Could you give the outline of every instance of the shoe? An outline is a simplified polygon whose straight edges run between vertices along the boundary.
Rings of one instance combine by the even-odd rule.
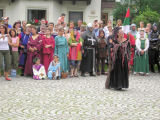
[[[97,72],[97,75],[100,76],[100,72]]]
[[[106,75],[106,73],[104,72],[102,72],[101,75]]]
[[[86,76],[83,72],[81,75],[82,77],[86,77]]]
[[[75,76],[71,75],[70,74],[70,78],[73,78]]]
[[[5,80],[10,81],[11,81],[11,79],[7,77],[6,76]]]
[[[60,80],[60,79],[59,75],[56,79],[56,80]]]
[[[116,90],[122,90],[122,88],[116,88]]]
[[[89,75],[92,76],[94,76],[92,77],[96,76],[96,75],[92,73],[92,74]]]
[[[74,77],[80,77],[78,75],[74,75]]]

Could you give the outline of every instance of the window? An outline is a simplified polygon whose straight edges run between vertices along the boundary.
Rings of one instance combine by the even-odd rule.
[[[28,9],[27,14],[27,20],[29,21],[33,21],[31,20],[36,19],[41,20],[42,18],[46,18],[46,10],[40,10]]]
[[[0,9],[0,18],[3,17],[3,9]]]
[[[69,21],[73,21],[75,24],[79,21],[77,20],[82,20],[83,22],[83,12],[78,12],[70,11],[69,14]]]

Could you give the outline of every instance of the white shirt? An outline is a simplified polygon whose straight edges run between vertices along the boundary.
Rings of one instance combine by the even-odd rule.
[[[0,33],[0,50],[9,50],[8,39],[8,37],[3,38],[5,39],[1,38],[2,35]]]

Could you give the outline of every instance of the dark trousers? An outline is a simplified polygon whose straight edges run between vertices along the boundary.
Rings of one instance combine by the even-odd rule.
[[[101,73],[104,73],[105,71],[104,67],[105,69],[105,58],[97,58],[97,72],[100,72],[99,66],[101,63]]]

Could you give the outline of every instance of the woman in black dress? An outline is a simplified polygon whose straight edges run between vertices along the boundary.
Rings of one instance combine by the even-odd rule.
[[[124,34],[122,30],[122,28],[118,27],[114,32],[114,40],[110,43],[112,47],[110,48],[109,49],[109,54],[110,58],[109,65],[110,63],[110,68],[108,77],[106,81],[105,87],[108,88],[113,88],[117,90],[121,90],[123,88],[128,88],[129,86],[129,68],[128,64],[130,56],[130,44],[127,35]]]

